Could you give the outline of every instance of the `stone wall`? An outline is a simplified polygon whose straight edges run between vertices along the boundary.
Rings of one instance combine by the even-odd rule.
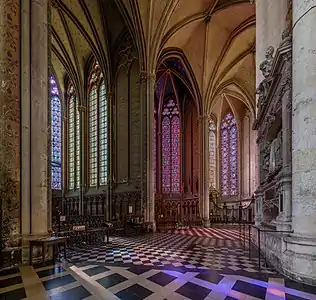
[[[133,43],[128,35],[121,42],[117,56],[117,61],[115,81],[114,104],[114,138],[113,142],[114,146],[113,158],[114,164],[113,184],[112,189],[113,193],[112,206],[112,217],[121,216],[127,214],[127,199],[133,198],[133,210],[141,213],[141,193],[142,163],[141,150],[143,141],[141,131],[141,93],[140,70],[138,56]]]
[[[115,126],[114,135],[116,151],[115,163],[115,182],[118,184],[125,184],[140,179],[141,174],[140,169],[141,162],[140,151],[142,141],[140,139],[141,125],[140,104],[140,73],[137,55],[131,40],[126,38],[122,43],[118,59],[118,66],[116,74],[115,91],[115,120],[114,118]]]

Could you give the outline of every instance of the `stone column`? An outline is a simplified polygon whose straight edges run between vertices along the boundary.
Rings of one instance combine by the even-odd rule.
[[[0,211],[2,224],[0,230],[2,243],[5,247],[4,252],[0,256],[0,267],[7,267],[15,263],[20,263],[21,259],[20,240],[20,107],[21,103],[20,98],[20,0],[2,0],[0,4],[0,104],[0,201],[1,207]]]
[[[112,107],[113,107],[113,94],[109,89],[107,92],[108,108],[109,116],[108,121],[109,119],[108,126],[108,136],[109,134],[108,141],[108,187],[106,203],[106,210],[105,217],[107,221],[111,221],[112,215],[112,204],[111,206],[112,200],[113,178],[112,173],[113,175],[113,164],[112,155],[109,153],[113,153],[113,140],[112,136],[113,124],[114,123]]]
[[[31,106],[30,87],[30,31],[30,0],[26,0],[21,2],[21,60],[21,124],[21,158],[21,223],[22,235],[25,236],[29,235],[30,231],[30,216],[31,218],[30,209],[31,193],[30,184],[31,176],[30,153],[31,148],[30,133],[31,115],[30,110]],[[24,257],[28,257],[28,251],[27,250]]]
[[[31,0],[31,92],[31,147],[30,151],[31,161],[31,212],[32,216],[31,223],[31,231],[32,235],[42,235],[47,233],[47,227],[48,223],[47,214],[48,209],[47,205],[48,187],[47,175],[48,165],[47,159],[48,147],[48,87],[48,37],[47,22],[48,0]]]
[[[204,115],[201,119],[201,126],[200,131],[202,143],[201,144],[200,156],[201,160],[201,172],[200,172],[202,176],[200,177],[202,189],[201,191],[202,195],[203,203],[203,218],[205,227],[210,227],[210,220],[209,215],[210,211],[209,200],[209,121],[208,116]]]
[[[85,165],[85,161],[84,154],[87,153],[86,145],[85,141],[87,137],[85,132],[84,129],[87,122],[87,107],[83,105],[79,105],[78,107],[78,111],[80,118],[79,117],[80,123],[79,121],[80,133],[80,162],[79,193],[79,202],[80,204],[79,209],[80,209],[79,213],[82,214],[84,209],[84,196],[86,189],[89,185],[88,186],[88,181],[86,181],[85,174],[86,174]]]
[[[146,142],[147,140],[146,147],[146,176],[144,176],[144,180],[146,180],[146,195],[144,195],[146,199],[146,203],[143,204],[145,210],[144,212],[146,221],[152,224],[152,229],[155,233],[156,229],[155,214],[155,199],[154,176],[154,162],[153,143],[154,133],[153,135],[154,127],[154,97],[155,87],[156,75],[153,73],[142,72],[141,76],[141,80],[144,84],[145,97],[144,98],[146,102]]]
[[[297,0],[293,0],[293,22],[294,26],[293,31],[293,107],[292,111],[293,115],[292,119],[293,129],[292,154],[293,170],[293,228],[296,233],[306,236],[312,236],[316,238],[316,134],[315,130],[316,126],[316,91],[315,87],[316,77],[316,53],[315,49],[316,41],[316,37],[313,30],[316,24],[316,9],[312,9],[316,4],[316,0],[305,1]]]
[[[316,0],[305,1],[297,0],[293,0],[293,78],[292,128],[293,132],[292,137],[292,207],[293,211],[292,226],[294,233],[290,238],[286,238],[287,245],[285,255],[287,272],[297,279],[304,281],[306,283],[316,283],[316,262],[314,258],[316,254],[316,138],[316,91],[315,87],[316,77],[316,53],[315,49],[316,41],[316,37],[314,33],[314,28],[316,24]]]

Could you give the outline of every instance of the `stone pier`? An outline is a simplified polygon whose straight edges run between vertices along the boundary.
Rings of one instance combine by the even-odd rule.
[[[7,267],[21,262],[20,207],[21,202],[20,195],[20,139],[21,135],[20,118],[21,103],[20,94],[20,2],[19,0],[2,0],[0,3],[0,100],[0,176],[1,230],[1,266]]]
[[[285,240],[287,244],[285,253],[286,255],[285,268],[289,275],[306,283],[316,284],[316,262],[315,258],[316,252],[316,130],[316,91],[315,87],[316,77],[316,38],[314,31],[316,16],[316,0],[305,1],[297,0],[293,0],[293,93],[292,116],[292,127],[293,131],[292,138],[292,208],[293,215],[292,220],[293,235]]]
[[[47,233],[47,227],[48,221],[47,216],[48,176],[48,164],[47,160],[48,148],[48,91],[49,87],[48,82],[48,37],[47,22],[48,0],[31,0],[31,28],[32,32],[31,37],[31,152],[30,150],[32,175],[31,180],[31,211],[32,215],[31,226],[31,233],[37,235],[42,235]]]

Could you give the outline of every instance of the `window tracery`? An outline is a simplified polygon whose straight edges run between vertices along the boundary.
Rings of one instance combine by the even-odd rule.
[[[51,185],[52,189],[59,190],[62,188],[62,110],[61,101],[59,95],[57,84],[53,76],[50,78],[51,110]]]
[[[237,125],[236,120],[231,112],[228,112],[224,118],[221,123],[221,191],[223,196],[233,196],[237,195],[238,191],[238,138]]]
[[[181,149],[180,144],[180,134],[181,130],[180,121],[179,111],[176,102],[171,99],[166,102],[163,108],[162,113],[162,184],[163,192],[168,193],[175,193],[180,192],[180,153]]]
[[[108,107],[106,95],[106,88],[102,73],[97,62],[94,62],[89,78],[89,112],[88,116],[89,138],[89,183],[90,187],[94,187],[98,185],[103,185],[107,184],[108,176]]]

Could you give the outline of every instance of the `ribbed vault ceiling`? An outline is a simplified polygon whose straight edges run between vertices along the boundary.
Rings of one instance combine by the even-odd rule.
[[[247,0],[101,0],[55,0],[56,5],[52,10],[52,17],[53,35],[52,44],[53,52],[52,57],[54,69],[61,84],[65,74],[69,72],[81,89],[83,85],[83,77],[85,64],[92,52],[108,68],[111,60],[111,50],[114,46],[117,39],[127,27],[134,39],[140,53],[141,59],[149,70],[155,71],[157,67],[157,62],[161,54],[169,48],[178,48],[182,50],[193,71],[204,106],[204,111],[208,113],[215,107],[215,103],[225,95],[235,95],[231,102],[242,99],[250,110],[254,112],[255,86],[255,6]]]

